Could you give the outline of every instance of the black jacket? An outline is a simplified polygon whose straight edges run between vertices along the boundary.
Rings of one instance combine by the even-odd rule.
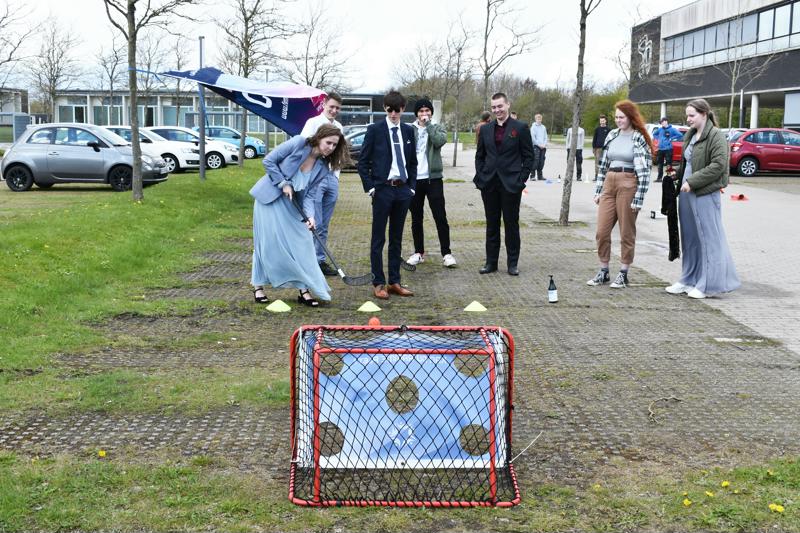
[[[534,157],[532,137],[527,124],[517,120],[509,118],[505,124],[505,134],[499,149],[495,144],[495,128],[497,124],[496,119],[480,128],[475,159],[475,167],[476,173],[473,181],[478,189],[482,190],[488,187],[496,175],[505,189],[512,193],[519,193],[525,188],[525,184],[531,172]]]
[[[372,188],[386,185],[393,159],[392,152],[391,134],[385,119],[370,125],[367,129],[357,167],[365,193]],[[415,134],[414,127],[404,123],[399,123],[402,138],[406,170],[408,179],[407,184],[409,188],[416,189],[417,164]]]
[[[592,144],[592,148],[603,148],[605,141],[606,137],[611,130],[608,126],[598,126],[594,132]]]

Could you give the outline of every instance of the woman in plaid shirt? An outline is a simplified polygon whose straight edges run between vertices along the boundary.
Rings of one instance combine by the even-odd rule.
[[[623,288],[627,286],[629,268],[634,258],[636,231],[636,220],[649,187],[651,166],[654,153],[651,139],[645,128],[643,119],[636,104],[627,99],[615,104],[615,120],[617,127],[608,134],[605,141],[597,175],[594,201],[598,206],[598,215],[596,239],[600,268],[596,276],[586,283],[591,286],[601,285],[610,281],[609,268],[611,249],[611,232],[618,221],[621,243],[621,263],[619,273],[611,284],[610,288]]]

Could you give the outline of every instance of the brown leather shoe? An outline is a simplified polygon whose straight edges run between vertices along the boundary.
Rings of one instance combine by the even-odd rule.
[[[374,285],[373,288],[373,293],[375,297],[384,300],[389,299],[389,295],[384,285]]]
[[[387,286],[388,293],[393,294],[400,296],[407,297],[415,295],[412,291],[403,287],[398,283],[394,283],[396,284],[391,284]]]

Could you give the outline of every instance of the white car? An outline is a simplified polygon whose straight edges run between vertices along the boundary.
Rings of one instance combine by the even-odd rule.
[[[139,132],[140,142],[144,148],[158,152],[165,161],[170,172],[179,172],[189,169],[195,169],[199,168],[199,148],[188,146],[186,143],[170,141],[153,132],[140,128]],[[130,126],[114,125],[103,127],[130,142],[132,137]]]
[[[228,143],[213,140],[206,138],[205,147],[205,153],[206,167],[210,169],[217,169],[238,161],[238,148]],[[176,126],[157,126],[142,129],[153,132],[168,140],[186,143],[190,143],[196,147],[199,145],[200,137],[198,133],[188,128]]]

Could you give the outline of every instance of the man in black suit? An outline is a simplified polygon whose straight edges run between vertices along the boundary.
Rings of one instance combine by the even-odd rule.
[[[490,107],[496,119],[480,129],[475,160],[476,173],[473,181],[480,191],[484,206],[486,221],[486,257],[485,264],[478,272],[485,274],[497,271],[500,246],[500,221],[502,216],[505,232],[505,243],[507,255],[507,270],[509,274],[515,276],[519,275],[518,263],[520,251],[519,212],[522,192],[533,165],[533,143],[527,124],[509,117],[510,104],[505,93],[497,93],[492,96]]]
[[[417,169],[416,146],[413,126],[399,121],[407,103],[405,97],[397,91],[391,91],[384,96],[385,119],[369,126],[366,132],[357,168],[365,191],[372,199],[372,210],[373,214],[370,257],[374,296],[381,299],[388,299],[390,294],[402,296],[413,296],[413,292],[400,285],[400,272],[403,230],[406,217],[415,189]],[[389,228],[388,263],[388,286],[383,269],[383,250],[386,239],[387,220]]]

